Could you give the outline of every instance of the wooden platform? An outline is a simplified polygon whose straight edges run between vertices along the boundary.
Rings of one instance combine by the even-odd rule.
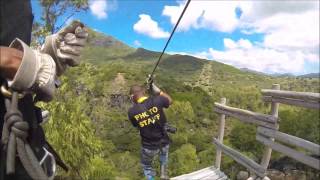
[[[214,168],[216,167],[211,166],[191,173],[182,175],[177,177],[171,178],[171,180],[226,180],[228,179],[226,175],[218,169]]]

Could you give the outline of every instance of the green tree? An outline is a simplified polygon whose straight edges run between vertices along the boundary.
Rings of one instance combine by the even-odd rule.
[[[170,170],[173,176],[174,175],[178,175],[191,172],[197,168],[199,160],[198,159],[196,152],[196,148],[191,144],[184,144],[180,148],[170,155]]]
[[[60,29],[73,15],[79,12],[88,10],[89,7],[88,0],[40,0],[40,4],[42,8],[42,13],[41,20],[38,22],[34,22],[33,27],[32,38],[33,36],[32,46],[37,46],[41,45],[44,41],[44,38],[48,35],[53,33]],[[62,16],[66,16],[66,18],[62,20],[62,24],[58,25],[57,23],[58,19]]]
[[[62,103],[57,101],[49,103],[43,107],[51,112],[51,117],[45,127],[45,130],[48,141],[53,145],[62,158],[71,168],[67,176],[75,177],[79,177],[86,176],[80,172],[85,169],[89,166],[91,158],[93,158],[94,154],[100,154],[102,147],[102,143],[94,134],[94,130],[91,121],[87,115],[83,111],[82,105],[84,105],[82,97],[66,102]]]
[[[68,9],[72,13],[67,17],[63,23],[64,23],[73,15],[78,12],[89,9],[88,8],[88,0],[40,0],[40,3],[43,8],[43,13],[41,19],[44,23],[44,27],[50,32],[52,33],[56,31],[58,27],[57,26],[57,21],[59,17],[66,14]]]
[[[216,151],[214,150],[216,150],[214,145],[212,144],[208,144],[209,147],[206,149],[198,153],[199,162],[199,166],[202,168],[204,168],[208,166],[213,164],[215,157],[216,153],[215,153]]]
[[[117,171],[113,162],[113,161],[104,158],[99,156],[94,156],[94,158],[92,158],[90,162],[90,166],[84,171],[89,171],[85,174],[87,174],[85,178],[88,179],[97,179],[110,180],[115,179],[115,177],[117,173]]]
[[[315,143],[320,144],[320,136],[319,132],[320,126],[320,114],[318,110],[313,110],[301,108],[296,108],[287,106],[283,106],[280,110],[279,115],[281,120],[280,123],[280,131],[284,132],[288,134],[303,138]]]
[[[232,146],[241,151],[255,157],[252,158],[259,158],[259,157],[262,153],[263,149],[263,145],[256,141],[256,127],[253,125],[242,123],[244,122],[235,121],[234,127],[232,129],[228,137],[230,142]]]
[[[139,158],[132,155],[132,153],[125,151],[126,152],[116,153],[111,156],[113,157],[111,157],[116,167],[120,172],[119,176],[126,177],[132,179],[141,179],[142,172]]]
[[[185,126],[182,126],[182,124],[187,123],[193,123],[195,119],[195,115],[193,109],[190,102],[188,101],[174,101],[174,102],[167,111],[167,113],[169,121],[175,125],[181,130],[185,129]]]

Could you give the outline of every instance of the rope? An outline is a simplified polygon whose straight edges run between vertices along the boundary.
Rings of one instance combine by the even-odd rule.
[[[47,175],[45,174],[31,148],[26,139],[28,136],[29,126],[27,122],[23,120],[22,114],[18,109],[18,93],[13,91],[11,100],[6,100],[7,111],[4,118],[3,134],[1,142],[6,145],[7,149],[6,169],[6,173],[9,174],[15,173],[15,169],[16,153],[17,152],[23,166],[29,175],[33,179],[39,179],[44,180],[48,179]]]
[[[155,71],[157,68],[164,53],[173,35],[181,20],[185,12],[191,1],[192,0],[188,0],[177,22],[178,23],[176,23],[174,28],[171,33],[169,38],[166,43],[162,51],[162,52],[159,57],[156,63],[156,64],[153,69],[149,77],[149,81],[148,79],[149,82],[152,78],[155,72]]]

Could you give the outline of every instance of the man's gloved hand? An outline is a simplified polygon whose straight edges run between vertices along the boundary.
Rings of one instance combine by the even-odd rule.
[[[160,95],[161,91],[161,89],[157,87],[154,83],[153,79],[150,74],[149,76],[148,74],[147,83],[149,87],[150,93],[153,95]]]
[[[41,52],[49,54],[55,60],[57,67],[57,75],[59,76],[65,71],[68,66],[77,66],[79,63],[80,53],[85,45],[87,40],[88,34],[83,24],[79,21],[73,21],[70,25],[66,26],[57,33],[46,37],[45,42],[41,50]]]
[[[56,73],[56,65],[52,57],[47,54],[44,54],[37,51],[33,50],[27,45],[19,39],[15,39],[8,47],[17,49],[23,52],[23,56],[19,68],[16,73],[12,81],[8,81],[9,87],[16,91],[23,92],[29,92],[31,91],[36,93],[39,100],[46,101],[50,101],[53,97],[54,92],[55,88],[54,82]]]
[[[150,86],[151,93],[154,95],[160,95],[161,91],[160,87],[159,89],[152,81],[152,84]]]

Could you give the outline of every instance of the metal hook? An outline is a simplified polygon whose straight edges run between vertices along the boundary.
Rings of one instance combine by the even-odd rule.
[[[6,85],[1,85],[1,88],[0,89],[2,94],[7,98],[11,98],[13,94],[12,90],[7,89],[5,86]],[[19,99],[23,98],[25,94],[19,93],[18,96]]]
[[[48,177],[49,180],[53,180],[55,175],[56,169],[56,162],[54,157],[44,146],[43,149],[45,152],[45,154],[39,163],[41,165],[43,164],[48,157],[50,157],[50,158],[52,162],[51,168],[52,174],[52,175]]]

